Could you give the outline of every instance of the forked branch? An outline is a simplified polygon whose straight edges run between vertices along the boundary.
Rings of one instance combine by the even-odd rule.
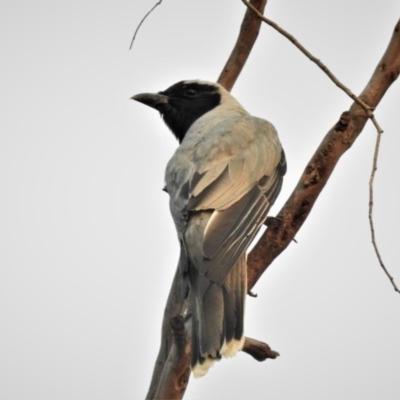
[[[186,305],[181,293],[179,272],[177,270],[172,284],[164,313],[162,328],[160,348],[153,372],[151,383],[145,400],[162,399],[167,398],[175,400],[182,399],[185,392],[190,372],[189,361],[184,354],[179,356],[175,350],[173,336],[171,329],[171,321],[178,315],[182,315],[186,309]],[[239,75],[249,55],[254,43],[257,38],[261,23],[258,18],[254,17],[251,10],[247,10],[243,20],[238,38],[231,55],[218,80],[224,87],[231,88]],[[255,6],[260,12],[264,11],[267,0],[251,0],[251,4]],[[249,346],[249,355],[253,351],[252,357],[256,354],[255,346]],[[271,359],[274,352],[268,353],[265,347],[265,354],[269,354]],[[170,379],[164,379],[167,375]],[[182,379],[182,377],[187,377],[187,379]]]
[[[273,21],[267,18],[254,7],[246,0],[241,1],[260,19],[272,27],[293,43],[303,54],[313,62],[318,65],[321,70],[325,72],[332,81],[360,106],[361,106],[374,125],[377,131],[377,139],[374,153],[373,166],[370,178],[369,185],[370,198],[369,203],[369,218],[371,234],[373,246],[379,262],[386,275],[387,275],[395,291],[400,293],[398,288],[395,283],[394,279],[390,274],[384,264],[377,245],[375,237],[375,233],[373,217],[373,185],[375,173],[377,166],[377,162],[378,158],[380,141],[383,131],[379,125],[373,113],[374,108],[357,96],[336,77],[325,64],[308,51],[296,38]]]
[[[343,113],[336,125],[328,132],[304,171],[294,191],[275,219],[270,225],[260,240],[248,256],[248,288],[252,287],[271,263],[290,243],[308,216],[312,208],[343,153],[349,149],[361,132],[371,115],[356,99],[349,110]],[[397,78],[400,72],[400,44],[399,21],[394,30],[393,35],[386,51],[365,88],[358,98],[365,104],[369,104],[370,110],[375,109],[390,86]],[[396,291],[398,291],[393,280],[381,262],[382,267],[388,275]],[[381,134],[382,131],[375,120],[375,125]]]
[[[261,13],[246,0],[241,1],[261,20],[276,30],[285,37],[293,43],[303,54],[313,62],[318,65],[320,69],[326,73],[331,80],[351,98],[361,106],[365,109],[369,117],[373,117],[372,111],[373,109],[369,105],[365,103],[359,98],[348,88],[336,78],[336,77],[325,64],[308,51],[295,37],[281,27],[276,23],[266,17]]]
[[[378,104],[390,86],[397,78],[400,72],[400,39],[398,23],[387,49],[365,89],[359,97],[354,96],[354,102],[349,111],[344,112],[337,123],[328,133],[307,166],[294,191],[276,218],[272,221],[265,233],[249,255],[248,262],[248,286],[250,290],[273,260],[287,247],[304,222],[343,153],[350,148],[364,127],[373,110]],[[164,313],[160,351],[155,366],[149,391],[146,399],[163,399],[167,392],[169,399],[182,399],[185,391],[189,375],[188,342],[182,334],[182,320],[176,315],[183,315],[187,307],[181,293],[179,272],[177,270],[171,289]],[[257,359],[263,352],[272,358],[278,354],[261,345],[262,350],[260,354],[256,349],[260,347],[259,342],[246,338],[246,344],[245,351]],[[225,77],[221,73],[220,82],[227,82],[226,87],[231,88],[244,64],[245,58],[240,68],[231,68]],[[235,65],[234,59],[229,65]]]

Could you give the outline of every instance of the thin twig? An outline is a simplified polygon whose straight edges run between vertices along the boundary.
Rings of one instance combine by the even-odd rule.
[[[137,27],[134,34],[130,45],[129,50],[131,50],[135,39],[138,32],[141,26],[145,20],[152,12],[156,7],[162,3],[162,0],[159,0],[143,18]]]
[[[394,281],[394,278],[389,273],[384,264],[376,243],[372,214],[373,208],[373,185],[374,177],[377,166],[377,162],[379,151],[379,147],[381,136],[383,132],[376,119],[373,113],[374,108],[368,105],[357,96],[347,87],[337,79],[335,75],[330,71],[326,65],[313,55],[293,36],[273,21],[267,18],[255,8],[246,0],[241,0],[248,8],[252,10],[255,15],[263,21],[272,27],[293,43],[306,57],[319,66],[322,71],[326,73],[331,80],[351,98],[359,105],[362,107],[375,127],[377,132],[377,139],[374,156],[373,167],[369,184],[370,188],[369,217],[372,241],[379,263],[390,280],[395,290],[400,293]]]
[[[373,190],[373,186],[375,175],[377,168],[377,164],[379,152],[380,143],[383,130],[379,128],[377,136],[374,154],[373,161],[373,165],[371,174],[369,182],[369,215],[368,213],[369,218],[371,234],[371,238],[373,246],[381,267],[391,282],[393,287],[396,292],[400,293],[400,291],[395,282],[393,277],[390,274],[384,264],[382,259],[376,242],[374,225],[373,218],[373,196],[374,192]]]
[[[277,24],[263,15],[246,0],[242,0],[243,3],[255,13],[257,17],[272,27],[293,43],[297,48],[313,62],[317,64],[322,70],[324,72],[328,75],[331,80],[366,111],[368,117],[373,118],[373,109],[364,102],[357,96],[348,88],[337,79],[333,73],[329,70],[327,66],[314,56],[292,35],[282,28]]]

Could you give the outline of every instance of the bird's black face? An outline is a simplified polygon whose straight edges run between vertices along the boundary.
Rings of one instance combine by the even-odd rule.
[[[190,126],[200,117],[220,104],[221,98],[218,86],[200,82],[190,81],[181,81],[168,88],[168,89],[157,94],[138,94],[132,98],[158,110],[167,125],[181,143]]]

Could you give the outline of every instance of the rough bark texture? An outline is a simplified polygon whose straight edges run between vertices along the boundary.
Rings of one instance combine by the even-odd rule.
[[[183,316],[179,315],[176,315],[171,318],[170,330],[173,339],[171,347],[168,352],[168,356],[157,386],[157,390],[154,397],[157,399],[169,399],[182,398],[187,386],[190,374],[190,370],[188,366],[190,362],[190,341],[189,343],[187,332],[190,332],[190,327],[185,327],[185,322]]]
[[[248,262],[248,288],[251,289],[265,270],[280,253],[286,248],[302,225],[309,214],[318,196],[324,187],[336,164],[344,152],[350,148],[364,127],[368,119],[366,112],[354,102],[349,111],[343,113],[339,120],[326,136],[305,169],[301,178],[292,194],[278,215],[279,218],[271,220],[267,230],[249,255]],[[153,373],[151,384],[146,399],[182,399],[186,389],[190,373],[189,365],[190,343],[188,336],[189,329],[184,327],[183,314],[187,307],[180,290],[179,273],[177,272],[173,282],[166,306],[163,320],[161,345]],[[369,105],[375,108],[389,87],[398,77],[400,70],[400,35],[398,22],[388,48],[360,97]],[[225,67],[220,79],[229,90],[233,85],[245,62],[258,33],[259,24],[251,43],[247,44],[247,51],[239,52]],[[253,339],[246,338],[245,351],[259,361],[280,355],[271,350],[269,346]],[[252,1],[253,5],[265,6],[265,1]],[[241,40],[244,22],[239,36],[237,45],[241,46]],[[246,11],[245,22],[249,17]],[[246,56],[241,58],[246,52]]]
[[[274,359],[281,355],[277,352],[272,350],[268,344],[256,340],[251,338],[246,338],[242,351],[252,356],[256,360],[260,362],[264,361],[268,358]]]
[[[150,386],[146,400],[157,399],[181,399],[184,394],[190,374],[189,359],[184,356],[185,351],[182,351],[182,347],[186,347],[186,343],[179,346],[179,350],[176,349],[176,339],[174,344],[173,328],[177,326],[172,322],[176,316],[180,316],[185,312],[186,304],[182,295],[179,270],[177,269],[174,278],[164,312],[161,336],[161,343],[158,356],[156,361]],[[176,367],[182,367],[182,362],[184,367],[176,371]],[[186,381],[181,377],[186,376]],[[175,377],[170,375],[175,373]]]
[[[218,79],[218,82],[230,92],[248,58],[249,55],[258,36],[258,35],[262,21],[254,15],[254,13],[249,9],[247,9],[241,27],[238,38],[229,58]],[[257,9],[262,14],[264,10],[268,0],[250,0],[251,5]]]
[[[290,243],[308,216],[314,204],[343,153],[350,148],[361,132],[368,120],[367,114],[357,103],[353,103],[349,111],[344,112],[337,123],[327,134],[306,167],[295,189],[284,206],[278,214],[276,219],[272,220],[268,228],[248,257],[248,288],[251,289],[266,269],[272,262]],[[359,97],[371,107],[376,108],[389,87],[398,77],[400,70],[400,42],[399,21],[396,26],[391,40],[385,53],[375,70],[370,80]]]

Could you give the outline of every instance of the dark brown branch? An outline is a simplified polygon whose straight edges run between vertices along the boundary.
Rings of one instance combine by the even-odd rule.
[[[373,219],[373,184],[377,163],[380,139],[383,132],[372,112],[373,108],[364,102],[342,83],[336,77],[327,67],[327,66],[312,54],[293,36],[273,21],[267,18],[248,2],[245,0],[241,1],[260,19],[272,27],[293,43],[301,52],[313,62],[319,66],[321,70],[325,72],[331,80],[351,98],[364,109],[374,125],[377,131],[377,139],[373,162],[373,167],[369,184],[370,190],[369,213],[370,230],[371,232],[373,246],[379,262],[383,270],[390,280],[395,291],[400,292],[396,285],[393,277],[389,273],[384,264],[377,245],[375,237],[375,233]]]
[[[163,319],[161,337],[161,343],[148,393],[145,400],[161,399],[167,397],[159,397],[163,393],[168,393],[168,399],[182,399],[187,384],[188,376],[184,388],[183,385],[176,385],[185,374],[189,366],[189,360],[182,356],[182,360],[186,366],[178,371],[174,368],[178,365],[182,367],[178,355],[183,353],[181,351],[177,352],[176,349],[177,335],[172,336],[173,328],[177,322],[173,320],[178,315],[183,315],[186,308],[186,303],[182,295],[181,284],[181,277],[179,269],[177,268],[166,305]],[[175,373],[172,379],[170,373]],[[167,375],[171,379],[164,379]],[[175,340],[175,348],[173,345]]]
[[[280,355],[278,352],[274,351],[270,348],[268,344],[256,340],[251,338],[246,337],[244,345],[242,351],[250,355],[259,362],[264,361],[269,358],[272,359],[276,359]]]
[[[390,280],[393,286],[395,291],[400,292],[396,285],[393,277],[389,273],[384,264],[377,245],[375,237],[375,233],[373,219],[373,184],[377,163],[380,139],[383,132],[372,112],[373,108],[356,96],[353,92],[337,79],[335,75],[317,58],[313,55],[292,35],[279,26],[279,25],[265,17],[255,8],[245,0],[241,1],[260,19],[275,29],[289,40],[305,55],[312,61],[318,65],[328,76],[331,80],[359,105],[363,108],[373,123],[377,131],[377,139],[373,162],[373,167],[369,184],[370,190],[369,213],[370,228],[371,232],[373,246],[379,262],[383,270]]]
[[[176,315],[171,318],[171,332],[173,340],[172,346],[167,359],[157,386],[157,390],[154,397],[157,399],[169,399],[182,398],[185,392],[189,380],[190,372],[189,364],[190,360],[190,342],[187,333],[190,329],[186,330],[184,319],[182,315]]]
[[[344,112],[336,125],[330,130],[306,168],[296,188],[276,219],[272,220],[270,225],[248,258],[248,286],[250,290],[271,262],[286,248],[304,222],[342,154],[353,144],[365,125],[369,116],[359,104],[354,103],[348,112]],[[187,355],[189,350],[187,340],[183,353],[180,345],[176,351],[176,335],[171,335],[171,323],[176,315],[183,315],[187,307],[181,293],[179,271],[177,271],[171,289],[165,310],[162,329],[162,340],[151,383],[146,399],[162,399],[161,395],[168,393],[168,399],[182,399],[187,382],[189,361]],[[397,78],[400,71],[400,48],[399,25],[398,23],[388,48],[368,84],[360,96],[364,102],[375,108],[386,91]],[[232,74],[240,73],[236,70],[232,69]]]
[[[261,20],[255,16],[252,10],[248,9],[245,14],[237,40],[229,58],[218,79],[218,83],[225,87],[230,92],[244,66],[256,40],[261,26]],[[259,12],[263,14],[267,1],[268,0],[250,0],[251,5]]]
[[[294,191],[277,216],[279,219],[274,220],[249,255],[248,260],[248,288],[251,289],[266,269],[272,262],[290,243],[308,216],[314,204],[343,153],[349,149],[363,129],[369,117],[365,110],[355,101],[349,111],[343,113],[340,119],[325,137],[304,171]],[[369,82],[359,97],[373,108],[377,106],[389,87],[397,78],[400,72],[400,44],[399,21],[396,26],[391,40],[385,53],[375,70]]]

